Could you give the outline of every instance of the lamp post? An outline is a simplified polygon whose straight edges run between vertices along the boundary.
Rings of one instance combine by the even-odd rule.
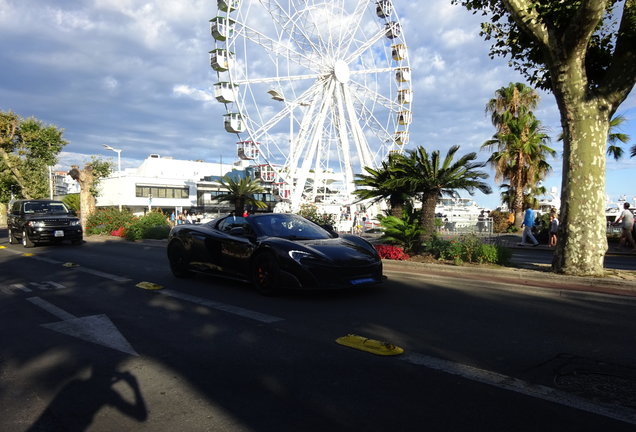
[[[119,204],[118,205],[120,213],[122,211],[121,196],[121,162],[121,149],[116,149],[108,145],[102,144],[105,149],[113,151],[117,153],[118,167],[118,192],[117,190]]]

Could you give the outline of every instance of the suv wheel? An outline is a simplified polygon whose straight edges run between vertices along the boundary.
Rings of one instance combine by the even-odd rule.
[[[11,229],[9,227],[8,234],[8,238],[9,244],[17,244],[18,242],[18,241],[14,235]]]
[[[29,237],[26,230],[23,230],[22,235],[22,243],[25,248],[30,248],[34,246],[35,244]]]

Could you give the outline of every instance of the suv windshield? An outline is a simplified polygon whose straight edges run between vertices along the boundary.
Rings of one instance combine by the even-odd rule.
[[[68,210],[64,203],[60,202],[34,202],[24,202],[24,213],[27,214],[68,214]]]

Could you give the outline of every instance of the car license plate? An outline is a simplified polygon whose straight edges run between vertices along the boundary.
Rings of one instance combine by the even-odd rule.
[[[360,278],[362,279],[357,279],[351,280],[351,284],[355,285],[367,283],[375,282],[375,279],[371,278]]]
[[[54,233],[54,237],[63,237],[64,235],[64,231],[62,230],[55,230]]]

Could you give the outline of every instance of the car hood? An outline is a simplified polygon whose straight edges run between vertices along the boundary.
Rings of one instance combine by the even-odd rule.
[[[294,249],[310,252],[326,260],[332,261],[336,261],[345,265],[363,265],[379,260],[376,252],[369,246],[365,246],[343,238],[335,238],[331,239],[309,240],[298,240],[292,243],[298,246],[303,246]]]

